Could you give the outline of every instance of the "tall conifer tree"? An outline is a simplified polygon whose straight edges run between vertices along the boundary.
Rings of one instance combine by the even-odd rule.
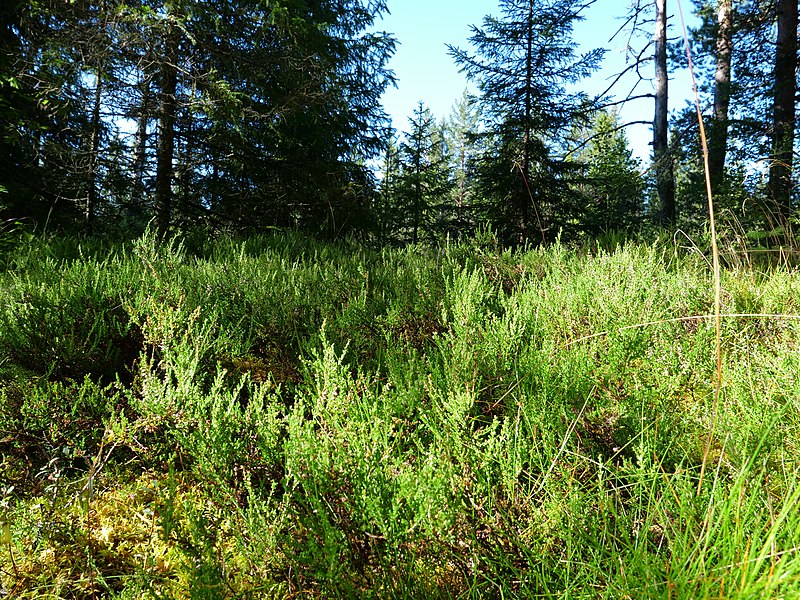
[[[155,216],[162,236],[174,225],[222,221],[246,226],[291,225],[333,233],[365,224],[374,182],[365,161],[378,153],[388,123],[379,98],[393,77],[386,65],[395,43],[391,36],[372,27],[386,7],[385,0],[278,0],[270,1],[104,0],[100,2],[44,0],[18,10],[0,9],[0,92],[19,87],[32,108],[24,112],[0,99],[0,117],[9,118],[15,140],[0,123],[2,165],[15,164],[15,179],[30,185],[31,195],[44,197],[42,210],[30,210],[38,203],[23,200],[7,207],[8,215],[63,218],[46,206],[71,207],[75,221],[111,220],[116,214],[144,222]],[[134,130],[119,127],[120,118],[135,122]]]
[[[506,178],[505,189],[492,190],[498,201],[512,205],[503,207],[506,232],[511,242],[542,241],[557,234],[564,217],[552,189],[564,164],[553,157],[553,150],[560,137],[574,121],[586,115],[589,103],[584,95],[568,91],[566,87],[587,76],[597,68],[602,53],[599,49],[580,55],[572,38],[574,25],[582,18],[581,12],[594,2],[578,3],[567,0],[500,0],[500,17],[485,16],[481,27],[473,26],[470,40],[475,48],[475,54],[451,47],[451,53],[456,62],[479,87],[487,128],[495,138],[495,149],[483,162],[489,170],[495,169],[498,160],[504,163],[499,170],[515,171],[514,181]]]
[[[446,131],[453,176],[452,204],[453,216],[452,220],[454,232],[457,236],[473,226],[472,204],[474,199],[474,172],[479,150],[478,137],[481,115],[475,102],[465,90],[454,106],[446,125]]]
[[[715,66],[713,100],[714,112],[710,130],[711,135],[710,144],[709,166],[712,191],[717,192],[722,188],[727,152],[729,124],[729,114],[731,95],[733,43],[733,13],[732,0],[717,0],[717,12],[715,46]]]
[[[405,221],[409,234],[409,241],[416,244],[425,233],[429,237],[434,233],[435,213],[446,200],[450,185],[448,161],[443,148],[443,140],[431,111],[420,102],[409,120],[410,129],[400,147],[400,172],[398,182],[398,191],[406,217]]]
[[[587,131],[589,141],[579,154],[578,159],[585,164],[584,178],[579,187],[586,198],[586,209],[582,220],[584,233],[593,236],[612,232],[621,233],[632,233],[640,223],[644,211],[645,181],[640,172],[640,165],[629,146],[627,137],[622,129],[616,112],[606,110],[597,113],[591,128]]]

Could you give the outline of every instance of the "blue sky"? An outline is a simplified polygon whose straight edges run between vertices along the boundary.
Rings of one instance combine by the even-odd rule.
[[[449,115],[453,104],[468,84],[448,54],[446,43],[467,49],[471,24],[480,25],[485,14],[499,15],[497,0],[389,0],[390,13],[376,27],[394,34],[400,44],[390,64],[398,79],[398,89],[389,89],[382,101],[396,128],[402,131],[407,127],[407,119],[420,99],[440,118]],[[624,0],[599,0],[585,12],[587,19],[576,27],[575,38],[584,50],[596,47],[608,48],[605,67],[584,85],[587,92],[598,93],[608,86],[608,78],[623,66],[625,37],[619,36],[609,46],[609,39],[623,23],[614,17],[623,17],[629,3]],[[650,153],[651,129],[645,125],[628,128],[627,133],[635,155],[646,161]],[[623,110],[621,117],[625,121],[652,120],[653,101],[649,99],[632,103]],[[685,75],[679,75],[671,84],[670,96],[680,99],[671,101],[670,108],[682,107],[692,88]],[[651,92],[653,87],[647,82],[643,82],[638,89],[639,93]],[[672,36],[679,33],[680,25],[676,14]],[[645,71],[649,76],[653,66],[648,65]],[[623,94],[628,92],[621,86],[618,93]]]

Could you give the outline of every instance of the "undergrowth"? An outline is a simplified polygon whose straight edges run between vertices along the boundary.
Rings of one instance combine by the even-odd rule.
[[[559,246],[514,253],[488,243],[378,251],[353,245],[337,247],[285,234],[161,247],[150,236],[116,247],[96,240],[34,240],[6,251],[0,281],[0,593],[17,598],[259,598],[295,596],[405,598],[794,598],[800,596],[800,524],[794,508],[798,499],[800,278],[787,266],[760,270],[744,264],[723,276],[723,313],[734,315],[723,322],[724,384],[704,488],[696,488],[710,425],[714,380],[713,288],[703,256],[683,254],[670,245],[624,245],[587,254]]]

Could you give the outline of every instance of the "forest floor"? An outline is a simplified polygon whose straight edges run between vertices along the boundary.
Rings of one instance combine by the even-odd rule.
[[[354,244],[330,245],[290,234],[176,244],[162,249],[148,236],[123,246],[66,237],[6,247],[0,275],[0,597],[29,598],[339,598],[800,598],[800,329],[800,275],[793,268],[729,263],[723,274],[723,378],[718,408],[714,411],[715,367],[714,289],[705,257],[684,252],[667,243],[624,245],[613,250],[579,251],[560,246],[519,252],[499,251],[490,239],[436,249],[369,250]]]

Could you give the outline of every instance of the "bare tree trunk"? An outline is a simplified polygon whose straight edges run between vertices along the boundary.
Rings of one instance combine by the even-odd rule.
[[[712,123],[709,162],[710,179],[713,192],[717,192],[723,183],[728,139],[729,115],[731,76],[731,62],[733,42],[732,0],[719,0],[717,14],[716,67],[714,89],[714,115]]]
[[[791,211],[791,206],[793,142],[795,125],[795,109],[797,54],[798,0],[777,0],[777,42],[774,72],[773,153],[770,164],[769,185],[772,198],[775,203],[781,225],[786,227]]]
[[[521,246],[527,241],[530,234],[530,205],[533,199],[529,191],[530,187],[529,181],[531,150],[531,130],[533,59],[532,53],[533,35],[533,0],[529,0],[526,39],[526,65],[525,98],[524,134],[523,143],[523,162],[520,175],[520,199],[521,219],[520,224]]]
[[[150,101],[150,78],[145,78],[140,84],[141,93],[142,95],[138,113],[133,166],[133,172],[134,179],[129,212],[133,214],[140,210],[144,197],[144,179],[147,155],[146,148],[148,136],[147,129],[149,119]]]
[[[103,83],[99,68],[96,74],[96,81],[91,123],[91,136],[89,185],[85,215],[86,226],[87,232],[91,234],[96,216],[96,210],[98,195],[98,177],[99,149],[101,129],[101,109]]]
[[[660,221],[662,226],[668,227],[674,225],[676,216],[675,199],[675,187],[672,158],[669,151],[668,130],[668,81],[667,58],[667,0],[655,0],[656,7],[655,50],[655,93],[654,138],[653,143],[656,178],[656,185],[660,203]]]
[[[159,240],[165,239],[169,232],[172,213],[172,195],[173,161],[175,141],[176,96],[177,86],[177,40],[173,32],[168,32],[166,40],[166,52],[162,66],[161,101],[156,173],[155,190],[157,233]]]

